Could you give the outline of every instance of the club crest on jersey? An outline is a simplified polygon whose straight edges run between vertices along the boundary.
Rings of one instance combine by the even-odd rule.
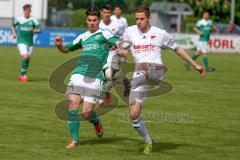
[[[153,39],[157,37],[155,35],[151,35],[151,39]]]

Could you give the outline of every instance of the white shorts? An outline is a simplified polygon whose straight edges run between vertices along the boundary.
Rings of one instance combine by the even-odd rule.
[[[131,83],[132,88],[131,89],[129,97],[129,104],[130,104],[135,101],[140,103],[143,104],[147,97],[148,90],[149,91],[152,87],[152,85],[146,84],[141,82],[140,83],[138,79],[141,75],[142,76],[144,75],[138,72],[142,72],[138,70],[136,70],[133,75],[133,79]],[[146,79],[156,80],[158,81],[163,80],[163,77],[166,71],[165,72],[165,68],[158,67],[163,65],[158,64],[148,64],[148,78]],[[136,68],[138,68],[137,66]]]
[[[17,45],[20,55],[24,56],[22,55],[29,55],[27,56],[31,57],[33,49],[33,46],[27,46],[26,44],[20,43],[18,44]]]
[[[208,42],[206,41],[199,41],[197,47],[197,51],[201,51],[199,52],[206,54],[208,51]]]
[[[66,95],[71,94],[76,94],[80,96],[83,101],[86,101],[93,104],[97,104],[99,99],[102,94],[102,81],[98,79],[94,78],[89,78],[84,76],[80,74],[73,74],[70,79],[70,81],[67,88]]]

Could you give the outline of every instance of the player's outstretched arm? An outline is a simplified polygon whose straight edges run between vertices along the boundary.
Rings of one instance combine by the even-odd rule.
[[[193,66],[193,68],[194,68],[202,75],[200,76],[204,76],[205,72],[203,67],[197,64],[188,54],[185,50],[180,47],[176,47],[175,51],[178,55],[180,57],[185,61]]]
[[[56,36],[55,43],[55,44],[60,52],[64,53],[68,53],[68,50],[65,45],[64,47],[62,44],[62,36],[58,36],[57,38]]]

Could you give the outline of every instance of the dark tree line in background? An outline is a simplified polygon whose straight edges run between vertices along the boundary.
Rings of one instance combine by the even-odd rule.
[[[203,11],[206,10],[210,12],[211,16],[211,17],[215,22],[219,22],[228,23],[229,19],[230,21],[231,4],[231,0],[174,0],[177,2],[183,2],[187,3],[191,6],[195,13],[195,16],[200,17],[201,17]],[[236,7],[235,10],[235,22],[240,25],[240,2],[239,0],[235,0]]]
[[[217,22],[222,22],[226,23],[229,21],[231,4],[231,0],[94,0],[94,4],[99,7],[103,6],[105,4],[110,4],[113,6],[117,5],[117,4],[122,6],[124,8],[124,12],[128,13],[132,12],[137,5],[144,4],[149,6],[152,2],[157,1],[162,2],[160,1],[173,2],[184,2],[189,4],[193,9],[196,17],[201,17],[201,15],[204,10],[209,10],[212,15],[212,19]],[[87,8],[92,5],[92,0],[49,0],[49,7],[54,7],[58,10],[72,9],[75,10],[82,8]],[[236,24],[240,24],[240,1],[236,0],[236,7],[235,12],[236,10],[235,18]]]

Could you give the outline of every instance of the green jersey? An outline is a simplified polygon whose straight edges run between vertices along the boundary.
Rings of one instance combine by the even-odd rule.
[[[212,22],[213,21],[209,20],[201,19],[203,20],[199,20],[196,25],[196,28],[200,30],[200,31],[204,33],[201,35],[200,34],[199,40],[202,41],[209,41],[212,28]]]
[[[35,29],[39,29],[41,28],[39,23],[37,19],[31,16],[32,17],[27,18],[23,17],[19,17],[15,18],[15,19],[12,25],[14,26],[12,27],[17,27],[17,33],[18,37],[17,41],[18,45],[20,43],[26,44],[28,46],[32,46],[33,44],[33,31],[29,30],[32,28]]]
[[[72,74],[80,74],[86,76],[86,77],[95,78],[102,80],[104,77],[102,70],[103,66],[106,62],[108,55],[109,50],[119,39],[120,38],[114,35],[110,32],[112,31],[99,29],[99,30],[93,33],[91,33],[88,31],[80,35],[71,43],[67,45],[68,52],[69,51],[73,51],[82,48],[82,50],[77,63],[77,67],[72,71]]]

